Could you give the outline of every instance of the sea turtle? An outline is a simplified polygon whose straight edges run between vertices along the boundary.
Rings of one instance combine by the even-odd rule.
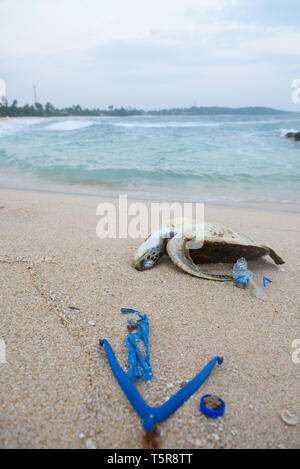
[[[173,263],[187,273],[194,276],[205,279],[219,281],[228,281],[233,280],[233,277],[228,275],[216,274],[202,270],[199,264],[220,263],[235,263],[238,259],[243,257],[249,260],[255,259],[269,254],[276,264],[284,264],[284,262],[276,252],[268,246],[256,242],[250,237],[236,230],[212,223],[205,223],[202,226],[202,236],[199,238],[199,225],[192,220],[184,219],[176,219],[169,222],[149,236],[143,244],[139,247],[134,260],[134,267],[138,270],[144,270],[149,269],[156,265],[166,250]]]

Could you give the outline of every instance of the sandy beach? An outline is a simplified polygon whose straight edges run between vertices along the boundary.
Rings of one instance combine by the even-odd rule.
[[[299,425],[287,426],[279,415],[285,408],[300,418],[299,385],[300,365],[292,362],[292,341],[299,339],[300,223],[299,214],[205,205],[206,218],[238,228],[276,249],[287,263],[280,269],[267,257],[249,264],[256,280],[266,276],[274,282],[267,286],[267,303],[260,301],[231,284],[205,281],[184,274],[173,265],[166,256],[153,270],[138,272],[131,267],[132,258],[141,240],[100,240],[96,235],[96,208],[101,199],[94,197],[12,190],[0,190],[0,260],[1,284],[0,338],[6,343],[6,364],[0,364],[1,393],[0,448],[143,448],[142,422],[130,405],[112,374],[105,354],[98,344],[99,338],[109,339],[122,366],[127,370],[126,319],[119,311],[124,306],[137,309],[148,316],[150,324],[150,348],[154,379],[149,383],[136,385],[149,405],[158,406],[195,375],[216,355],[224,356],[224,364],[215,368],[208,380],[173,416],[159,425],[161,448],[295,448],[300,446]],[[207,393],[218,394],[227,404],[226,416],[216,421],[207,420],[199,411],[200,396]]]

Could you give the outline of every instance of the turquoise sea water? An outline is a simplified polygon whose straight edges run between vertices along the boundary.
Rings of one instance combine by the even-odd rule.
[[[300,144],[285,138],[285,133],[290,130],[300,131],[300,115],[292,114],[223,116],[110,118],[8,119],[0,121],[0,186],[7,187],[61,189],[92,194],[112,194],[127,193],[133,197],[203,201],[215,203],[244,204],[251,202],[300,206]]]

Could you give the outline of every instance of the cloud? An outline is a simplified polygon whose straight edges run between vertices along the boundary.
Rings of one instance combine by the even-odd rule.
[[[151,0],[137,0],[102,2],[98,0],[47,0],[25,0],[21,2],[17,0],[11,0],[7,2],[2,2],[3,12],[0,21],[2,34],[9,39],[5,44],[2,53],[19,56],[41,51],[44,53],[61,55],[67,51],[83,50],[98,46],[106,42],[120,40],[145,40],[153,37],[152,31],[160,31],[167,36],[168,31],[183,32],[194,29],[200,20],[206,23],[216,20],[227,9],[236,4],[238,0],[189,0],[185,2],[178,0]]]
[[[284,102],[288,105],[290,93],[289,82],[298,76],[300,32],[299,24],[289,23],[286,15],[284,24],[280,24],[279,3],[275,0],[273,11],[274,23],[262,24],[261,17],[267,17],[269,0],[252,1],[246,0],[149,0],[113,0],[109,2],[94,0],[0,0],[0,25],[2,36],[6,38],[0,50],[1,75],[7,82],[9,96],[28,101],[32,99],[32,84],[36,82],[41,101],[51,100],[58,105],[68,105],[78,102],[90,106],[108,104],[129,104],[148,107],[155,106],[177,105],[179,100],[184,105],[198,97],[208,104],[214,102],[217,77],[226,82],[223,99],[219,94],[217,101],[224,106],[237,101],[236,90],[243,89],[238,95],[241,104],[266,104],[264,97],[269,96],[268,81],[272,81],[272,85],[276,91],[273,105]],[[252,93],[256,78],[260,93]],[[282,9],[288,7],[286,2]]]

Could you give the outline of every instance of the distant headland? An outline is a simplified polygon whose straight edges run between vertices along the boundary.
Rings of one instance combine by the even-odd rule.
[[[0,117],[55,117],[78,116],[87,116],[102,117],[106,116],[110,117],[147,116],[191,116],[214,115],[262,115],[285,114],[290,112],[288,111],[278,110],[266,107],[243,107],[239,108],[219,107],[200,107],[194,106],[187,108],[176,108],[153,110],[145,110],[128,107],[121,107],[117,108],[112,105],[105,109],[91,109],[83,108],[78,104],[70,107],[62,108],[57,108],[49,102],[44,105],[37,102],[32,105],[19,106],[15,99],[10,106],[8,103],[0,105]]]

